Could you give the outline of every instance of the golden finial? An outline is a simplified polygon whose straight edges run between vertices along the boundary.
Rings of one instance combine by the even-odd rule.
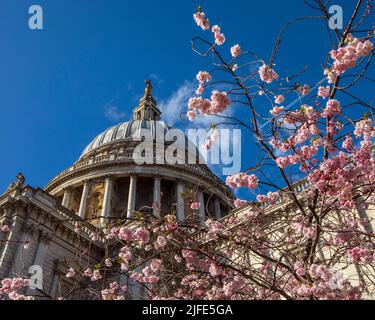
[[[153,86],[152,85],[150,80],[145,80],[146,85],[147,85],[145,89],[145,94],[146,96],[151,95]]]

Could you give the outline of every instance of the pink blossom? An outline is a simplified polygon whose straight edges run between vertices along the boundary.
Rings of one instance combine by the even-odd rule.
[[[74,277],[76,273],[74,269],[72,268],[70,268],[66,275],[66,278],[70,278]]]
[[[210,112],[214,114],[222,113],[231,103],[231,101],[228,97],[226,92],[220,92],[216,90],[215,89],[212,93],[211,98],[211,105]]]
[[[234,206],[237,208],[244,207],[249,203],[245,200],[237,199],[234,201]]]
[[[205,13],[201,12],[198,12],[193,15],[195,21],[197,25],[203,29],[205,31],[210,29],[210,26],[209,19],[205,17]]]
[[[233,73],[234,72],[239,68],[238,64],[234,64],[232,68]]]
[[[282,95],[278,95],[276,96],[275,97],[275,102],[276,104],[280,104],[284,102],[285,101],[285,97]]]
[[[297,87],[299,88],[297,89],[300,94],[304,95],[308,95],[310,92],[310,87],[306,84],[302,86]]]
[[[343,148],[349,151],[352,151],[354,146],[354,144],[353,140],[350,136],[346,136],[345,140],[342,145]]]
[[[92,275],[92,270],[89,268],[87,268],[84,272],[84,276],[89,277],[93,276]]]
[[[270,113],[274,115],[277,115],[284,111],[284,107],[283,106],[277,107],[279,106],[275,106],[271,111],[270,109]]]
[[[257,197],[257,201],[261,203],[273,203],[277,201],[280,197],[279,193],[277,192],[268,192],[267,195],[258,195]]]
[[[133,233],[129,228],[125,227],[121,227],[120,229],[114,228],[111,229],[111,233],[116,237],[117,236],[120,240],[127,241],[132,241],[133,239]]]
[[[364,264],[369,264],[373,262],[374,260],[373,251],[372,253],[369,249],[362,247],[356,247],[349,250],[348,249],[348,254],[350,258],[352,263],[356,264],[360,262]]]
[[[102,274],[101,276],[100,270],[94,270],[92,275],[91,277],[91,281],[97,281],[101,279],[102,279]]]
[[[187,118],[188,116],[189,121],[194,121],[197,115],[196,112],[192,111],[188,111],[187,114]]]
[[[335,82],[337,78],[337,75],[332,70],[332,69],[327,68],[324,70],[324,74],[327,78],[329,84],[330,82],[330,84]]]
[[[155,272],[159,270],[162,264],[162,260],[158,259],[153,259],[151,262],[150,266],[151,270]]]
[[[325,86],[327,87],[320,86],[318,89],[318,96],[324,99],[325,99],[330,96],[330,86]]]
[[[324,73],[327,75],[328,81],[329,83],[333,83],[339,75],[343,74],[349,69],[355,67],[358,59],[362,57],[365,57],[370,54],[373,49],[373,44],[368,40],[364,41],[354,37],[351,34],[347,36],[347,40],[348,44],[330,52],[331,57],[334,61],[331,69],[326,69]]]
[[[141,244],[147,244],[149,241],[150,237],[149,233],[146,229],[142,228],[138,228],[135,232],[134,235],[137,239],[138,238]]]
[[[0,223],[0,231],[5,232],[3,233],[7,233],[11,230],[10,229],[8,225],[1,225]]]
[[[209,273],[210,271],[211,276],[216,277],[220,276],[222,273],[222,272],[220,268],[217,264],[213,263],[212,263],[209,268]]]
[[[199,71],[196,77],[196,78],[200,84],[204,84],[202,83],[208,82],[212,80],[212,77],[209,72],[205,71]]]
[[[111,259],[109,258],[108,257],[105,261],[106,268],[107,267],[112,267],[113,265],[113,263]]]
[[[123,270],[127,270],[129,263],[132,258],[132,254],[130,250],[127,248],[122,248],[121,251],[118,256],[121,261],[121,267]]]
[[[324,115],[329,117],[333,116],[333,115],[341,112],[341,107],[339,101],[338,101],[334,99],[329,99],[327,103],[326,107],[324,111]]]
[[[191,204],[191,209],[194,210],[198,210],[200,208],[201,204],[199,202],[195,202]]]
[[[279,75],[269,66],[264,64],[259,68],[258,72],[262,81],[263,81],[270,84],[271,83],[279,78]]]
[[[231,53],[232,57],[237,58],[241,53],[241,47],[237,44],[231,47]]]
[[[358,138],[362,136],[364,136],[363,137],[365,141],[369,141],[371,138],[375,137],[375,128],[374,128],[372,123],[372,119],[365,119],[358,121],[355,128],[354,135]]]
[[[233,188],[246,187],[253,189],[257,188],[258,184],[258,178],[254,175],[247,175],[244,173],[240,173],[232,176],[227,177],[226,182],[227,185]]]
[[[301,261],[296,261],[294,264],[294,270],[295,270],[297,275],[302,276],[304,276],[306,273],[306,269]]]
[[[199,85],[199,86],[196,91],[197,96],[198,95],[202,95],[203,94],[205,89],[203,85]]]
[[[167,244],[167,240],[164,236],[160,235],[157,238],[157,239],[154,245],[157,250],[158,250],[165,247]]]
[[[277,165],[281,168],[284,168],[288,166],[289,164],[289,158],[287,157],[280,157],[276,159],[276,161]]]
[[[220,46],[224,44],[225,40],[226,40],[224,34],[221,33],[221,29],[218,25],[214,25],[212,28],[212,31],[214,35],[215,43]]]
[[[205,115],[209,114],[211,109],[211,101],[207,99],[205,99],[201,97],[196,97],[198,98],[190,98],[189,101],[188,106],[189,110],[198,111],[202,114]]]
[[[358,54],[359,55],[363,57],[364,57],[370,54],[373,48],[373,44],[368,40],[367,40],[363,42],[359,42],[356,47],[356,50]]]

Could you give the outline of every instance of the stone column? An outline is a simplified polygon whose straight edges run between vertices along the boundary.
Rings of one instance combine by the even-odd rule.
[[[200,202],[199,215],[200,221],[203,222],[205,221],[205,210],[204,193],[201,191],[199,191],[198,196],[199,204]]]
[[[5,209],[0,213],[1,217],[0,221],[2,222],[0,223],[5,223],[7,222],[5,218],[6,218],[12,214],[12,210],[11,208],[7,208]],[[2,250],[6,243],[5,238],[6,240],[7,234],[8,233],[0,232],[0,255],[1,257]],[[1,214],[2,213],[4,214]]]
[[[221,211],[220,202],[218,198],[215,198],[214,206],[215,210],[215,219],[217,220],[221,219],[222,216]]]
[[[50,295],[54,297],[57,297],[58,295],[59,277],[59,272],[58,268],[59,264],[59,260],[57,259],[55,259],[53,263],[54,264],[53,271],[53,277],[51,286],[50,291]]]
[[[185,207],[184,200],[182,194],[184,191],[184,186],[183,182],[179,181],[177,183],[177,217],[179,221],[183,221],[185,219],[184,208]]]
[[[20,207],[16,207],[15,212],[12,223],[10,226],[10,231],[6,234],[7,236],[5,239],[6,241],[0,256],[0,279],[12,276],[10,274],[15,258],[15,252],[17,252],[18,246],[21,244],[17,243],[20,239],[22,232],[24,220],[19,216],[23,216],[24,208]]]
[[[104,226],[106,223],[106,218],[110,217],[111,215],[111,201],[113,186],[113,181],[111,177],[107,177],[105,180],[104,196],[103,203],[103,207],[101,216],[101,226]]]
[[[38,244],[32,265],[33,272],[38,272],[38,277],[34,273],[35,278],[31,278],[31,283],[30,283],[33,288],[27,288],[26,295],[30,295],[35,294],[35,288],[43,289],[43,276],[44,272],[43,272],[51,238],[49,234],[42,231],[40,231],[39,239],[38,240]]]
[[[87,198],[89,193],[90,185],[89,181],[85,180],[84,183],[82,195],[79,210],[79,216],[83,219],[85,218],[85,214],[87,205]]]
[[[63,206],[69,209],[69,205],[71,200],[72,192],[71,188],[70,187],[66,187],[65,189],[64,187],[64,193],[62,202],[62,206]]]
[[[160,214],[161,204],[161,178],[159,177],[155,177],[154,182],[154,190],[153,201],[155,205],[159,208],[158,212],[157,213],[155,209],[154,212],[156,214]]]
[[[134,216],[134,212],[136,203],[136,192],[137,178],[135,175],[131,175],[130,177],[130,181],[128,197],[127,213],[127,217],[130,218],[131,218]]]

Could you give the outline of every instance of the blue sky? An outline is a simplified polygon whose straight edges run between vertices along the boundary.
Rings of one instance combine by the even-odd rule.
[[[192,89],[192,84],[197,71],[208,68],[210,60],[200,58],[191,50],[190,39],[196,35],[204,35],[191,18],[199,2],[213,23],[220,24],[228,42],[222,49],[228,55],[230,46],[238,43],[268,60],[274,40],[281,26],[291,18],[314,14],[301,0],[224,1],[216,0],[195,1],[191,0],[136,1],[118,0],[51,0],[47,1],[1,0],[0,38],[2,42],[0,57],[0,106],[1,110],[0,145],[2,152],[0,159],[0,192],[5,189],[19,171],[24,173],[28,183],[36,187],[43,187],[57,174],[75,162],[87,144],[99,133],[120,121],[128,120],[144,88],[144,79],[151,78],[154,83],[155,96],[165,113],[165,117],[182,129],[187,123],[173,117],[175,110],[186,110],[185,102]],[[324,28],[320,21],[313,21],[291,27],[276,64],[286,71],[295,72],[308,63],[311,67],[310,73],[301,81],[319,81],[322,76],[320,65],[324,60],[328,47],[324,40]],[[40,4],[44,11],[44,30],[34,32],[28,28],[28,8],[33,4]],[[251,164],[255,151],[250,138],[246,138],[243,147],[243,168]],[[338,1],[334,3],[352,9],[354,0]],[[235,115],[246,116],[243,110],[235,110]]]

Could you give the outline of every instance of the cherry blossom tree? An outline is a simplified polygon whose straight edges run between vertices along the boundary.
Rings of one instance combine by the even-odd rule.
[[[50,298],[68,299],[77,290],[86,291],[90,298],[119,300],[128,298],[131,291],[134,297],[149,299],[361,299],[370,296],[375,286],[375,243],[371,217],[365,214],[375,202],[374,109],[370,92],[364,97],[358,97],[355,89],[365,82],[375,82],[368,74],[374,54],[374,29],[366,27],[371,11],[371,1],[356,1],[348,23],[343,30],[328,29],[330,15],[324,1],[316,0],[308,4],[318,15],[296,19],[287,23],[280,32],[269,58],[262,58],[238,44],[226,48],[225,30],[212,23],[200,7],[193,17],[204,36],[194,37],[191,48],[202,58],[212,57],[212,64],[197,74],[197,91],[188,104],[187,116],[190,121],[213,114],[219,119],[214,128],[220,127],[222,121],[241,128],[254,139],[258,151],[257,162],[253,166],[227,178],[226,183],[231,189],[246,188],[256,194],[253,199],[236,199],[234,203],[237,209],[220,221],[208,220],[203,224],[192,221],[178,221],[173,212],[161,218],[137,214],[134,219],[119,220],[111,219],[105,229],[93,234],[93,239],[102,241],[106,249],[101,262],[95,265],[81,265],[75,261],[67,261],[66,277],[75,280],[70,292],[63,296]],[[318,18],[327,28],[327,35],[331,48],[326,57],[320,57],[323,62],[322,78],[307,84],[300,84],[297,79],[309,69],[304,69],[291,75],[284,74],[283,66],[276,63],[287,28],[291,24]],[[24,279],[3,279],[0,293],[12,299],[30,298],[19,293],[25,285]],[[238,107],[247,109],[249,121],[223,115],[224,110]],[[215,143],[217,131],[205,148],[210,149]],[[200,203],[191,201],[191,210],[199,210]],[[131,279],[131,287],[124,285],[124,278]],[[9,232],[8,226],[0,226],[2,232]]]

